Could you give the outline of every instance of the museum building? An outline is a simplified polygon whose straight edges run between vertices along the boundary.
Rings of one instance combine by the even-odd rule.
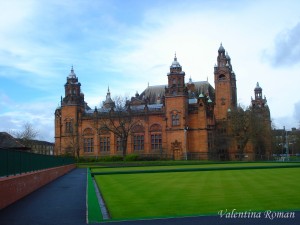
[[[81,85],[72,67],[65,86],[65,96],[61,98],[61,105],[55,111],[55,155],[72,154],[82,157],[100,157],[111,155],[137,154],[146,157],[157,157],[175,159],[194,159],[235,160],[239,159],[252,160],[259,158],[265,158],[271,154],[269,137],[271,129],[270,113],[266,98],[262,96],[262,89],[257,82],[254,92],[254,97],[249,108],[260,116],[264,124],[264,134],[259,146],[252,136],[244,140],[243,147],[239,142],[241,133],[235,134],[233,127],[234,119],[231,113],[238,108],[237,97],[236,75],[233,70],[230,57],[221,44],[218,50],[217,62],[214,67],[214,87],[207,81],[193,81],[190,77],[187,82],[185,73],[175,55],[166,77],[167,85],[148,86],[141,94],[136,94],[125,102],[122,107],[118,108],[119,103],[112,100],[110,90],[107,91],[106,98],[101,107],[90,108],[84,99],[84,95],[81,91]]]

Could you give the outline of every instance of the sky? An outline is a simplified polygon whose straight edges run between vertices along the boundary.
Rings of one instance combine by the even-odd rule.
[[[277,128],[285,128],[299,127],[300,117],[300,97],[299,92],[300,72],[300,1],[282,0],[153,0],[42,0],[0,0],[0,131],[20,131],[25,123],[30,123],[39,133],[38,139],[54,142],[54,113],[64,95],[64,85],[72,65],[78,78],[87,103],[92,108],[99,106],[105,98],[108,86],[112,96],[133,96],[136,92],[140,93],[150,85],[167,84],[167,74],[176,52],[177,58],[186,74],[186,83],[191,76],[193,81],[207,80],[214,86],[214,66],[217,59],[218,49],[221,43],[230,56],[232,65],[237,79],[238,102],[245,107],[250,105],[256,83],[259,82],[267,99],[273,125]]]

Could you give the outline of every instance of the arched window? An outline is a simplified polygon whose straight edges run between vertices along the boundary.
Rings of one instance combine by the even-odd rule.
[[[67,121],[66,124],[66,131],[65,129],[66,133],[72,133],[73,129],[72,126],[72,122],[71,121]]]
[[[85,130],[84,128],[83,134],[84,136],[93,135],[94,135],[94,133],[92,129],[93,128],[86,128]]]
[[[94,151],[94,139],[93,137],[94,133],[92,129],[93,128],[86,128],[85,130],[84,128],[83,135],[84,151],[84,152],[89,153]]]
[[[150,127],[151,143],[151,150],[162,150],[162,129],[160,124],[154,124]]]
[[[176,113],[177,114],[172,114],[172,126],[179,126],[180,124],[180,119],[178,114]]]
[[[99,136],[100,144],[100,152],[110,152],[110,133],[108,129],[106,128],[100,128],[99,131],[100,138]]]
[[[115,147],[116,145],[116,150],[118,151],[122,151],[122,141],[121,137],[117,136],[115,136],[116,143]]]
[[[226,76],[223,74],[219,75],[219,79],[218,77],[219,81],[223,81],[226,80]]]
[[[71,134],[69,133],[73,133],[73,121],[72,123],[73,119],[72,118],[69,118],[65,119],[65,132]]]
[[[133,147],[134,151],[143,151],[144,149],[144,127],[141,125],[138,125],[134,126],[132,130],[133,136]]]

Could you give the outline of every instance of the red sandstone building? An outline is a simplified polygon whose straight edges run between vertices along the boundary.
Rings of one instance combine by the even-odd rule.
[[[214,89],[208,81],[193,82],[190,78],[186,83],[185,73],[177,60],[176,54],[167,74],[167,85],[148,86],[141,94],[137,94],[126,103],[126,108],[122,115],[130,117],[130,121],[126,128],[128,136],[125,144],[127,148],[126,154],[134,153],[145,156],[166,157],[176,159],[214,159],[229,160],[242,159],[253,160],[257,158],[264,158],[271,153],[268,138],[270,127],[270,113],[265,98],[262,98],[262,90],[258,84],[254,91],[256,97],[252,100],[250,108],[263,118],[264,124],[267,129],[262,136],[267,137],[262,140],[259,145],[254,140],[253,136],[244,140],[244,148],[238,143],[240,134],[235,134],[232,124],[234,119],[231,112],[237,108],[237,97],[236,76],[233,71],[230,58],[221,44],[218,50],[217,63],[214,68]],[[111,119],[110,125],[116,126],[116,131],[121,130],[123,123],[118,116],[109,117],[116,114],[116,104],[111,98],[109,90],[101,108],[90,109],[84,99],[78,79],[72,68],[65,85],[65,96],[61,101],[61,106],[55,110],[55,154],[62,154],[78,152],[78,155],[85,157],[100,157],[108,155],[121,155],[123,150],[122,143],[123,137],[120,133],[112,131],[107,122]]]

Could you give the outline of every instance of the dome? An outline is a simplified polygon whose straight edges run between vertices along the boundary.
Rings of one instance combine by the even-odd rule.
[[[218,51],[220,54],[221,52],[225,53],[225,50],[223,46],[222,47],[222,43],[221,43],[219,48]]]
[[[258,81],[257,84],[254,90],[255,91],[261,91],[262,89],[259,85]]]
[[[174,61],[173,61],[171,66],[169,67],[173,68],[176,68],[181,67],[181,66],[177,60],[176,54],[175,53]]]
[[[225,57],[226,55],[226,59],[231,60],[230,56],[229,55],[227,51]]]
[[[69,78],[76,78],[76,73],[75,75],[73,67],[72,65],[71,71],[68,77]]]

